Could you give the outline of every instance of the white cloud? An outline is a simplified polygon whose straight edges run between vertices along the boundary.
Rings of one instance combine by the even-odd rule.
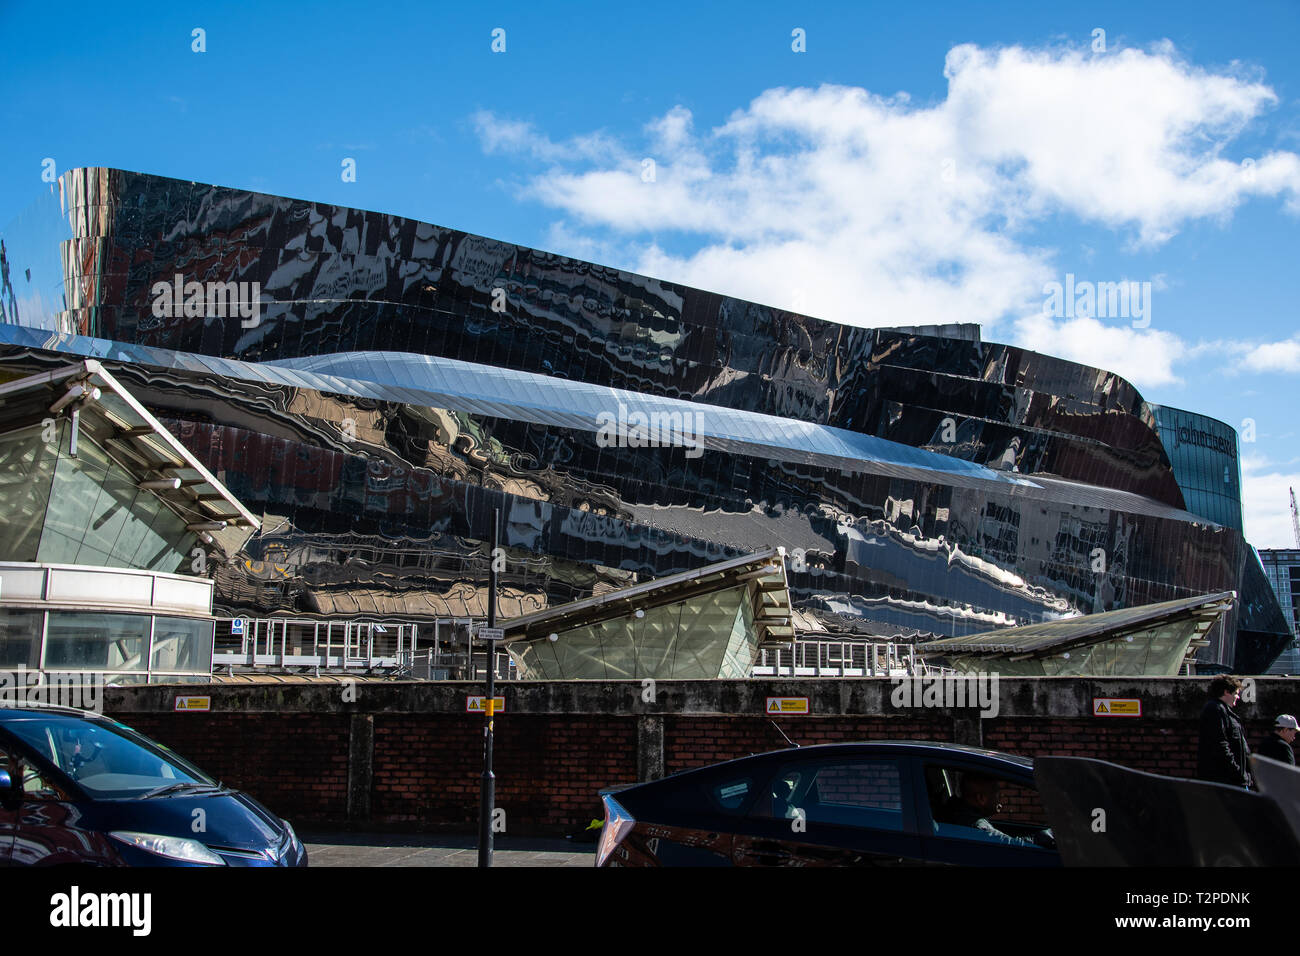
[[[471,117],[475,130],[483,147],[486,152],[525,152],[545,162],[571,162],[576,160],[617,161],[623,157],[622,149],[617,142],[598,132],[572,138],[563,143],[556,143],[537,131],[532,124],[500,117],[489,111],[480,110]]]
[[[1280,467],[1263,457],[1243,455],[1242,461],[1243,501],[1245,529],[1248,540],[1258,548],[1294,548],[1299,546],[1295,540],[1291,523],[1289,489],[1294,488],[1300,489],[1300,471],[1286,470],[1288,466],[1294,469],[1300,462],[1293,461]]]
[[[1223,157],[1234,138],[1278,100],[1269,87],[1234,72],[1210,72],[1184,63],[1168,45],[1096,55],[1078,50],[956,47],[947,55],[948,96],[938,103],[916,106],[903,94],[887,98],[847,86],[767,90],[713,130],[698,131],[691,112],[680,105],[646,124],[644,143],[617,142],[601,132],[556,143],[530,126],[480,112],[475,118],[485,150],[518,152],[547,164],[521,190],[564,214],[552,234],[574,237],[576,246],[623,249],[622,267],[855,325],[979,322],[989,335],[1002,322],[1027,346],[1119,372],[1141,387],[1176,382],[1175,364],[1199,351],[1170,332],[1086,319],[1021,318],[1041,306],[1043,285],[1070,270],[1053,266],[1054,253],[1020,240],[1024,230],[1059,214],[1120,231],[1138,246],[1161,244],[1192,220],[1224,220],[1249,195],[1280,197],[1300,212],[1300,155],[1277,151],[1240,163]],[[1300,358],[1285,342],[1245,359],[1294,370]],[[686,234],[698,247],[688,254],[665,251],[668,233]],[[655,159],[655,180],[643,181],[642,159]],[[1087,275],[1096,282],[1138,277]]]
[[[1141,388],[1179,383],[1181,379],[1174,372],[1175,363],[1191,354],[1194,349],[1174,334],[1157,329],[1108,326],[1094,318],[1055,319],[1036,313],[1016,322],[1017,341],[1028,349],[1114,372]]]
[[[1249,348],[1242,360],[1242,364],[1247,370],[1258,371],[1300,372],[1300,338],[1270,343],[1264,343]]]

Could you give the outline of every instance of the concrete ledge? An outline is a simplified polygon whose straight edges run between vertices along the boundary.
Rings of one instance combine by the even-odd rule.
[[[643,681],[506,682],[497,684],[497,694],[505,698],[504,720],[513,715],[588,715],[641,717],[660,715],[741,716],[766,715],[768,697],[807,697],[811,717],[864,715],[905,718],[946,714],[957,720],[982,715],[978,696],[972,694],[965,706],[927,706],[935,692],[936,678],[865,678],[783,679],[736,681],[656,681],[652,686]],[[475,682],[286,682],[264,684],[158,685],[110,688],[105,691],[104,710],[118,714],[173,712],[176,696],[209,696],[213,713],[466,714],[466,698],[486,692],[483,684]],[[1007,678],[983,686],[983,701],[996,706],[996,713],[983,713],[987,717],[1093,717],[1094,698],[1140,699],[1143,719],[1185,719],[1196,715],[1206,700],[1210,677],[1133,679]],[[1237,712],[1255,718],[1300,710],[1300,678],[1253,678],[1253,702],[1245,694]],[[908,688],[920,706],[896,706]],[[911,688],[900,687],[904,680],[913,681]],[[788,713],[782,719],[805,719]],[[948,684],[949,702],[955,686]]]

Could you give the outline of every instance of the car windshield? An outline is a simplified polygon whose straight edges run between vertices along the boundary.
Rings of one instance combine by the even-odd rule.
[[[215,786],[216,782],[191,765],[168,753],[161,747],[118,723],[58,715],[35,716],[8,722],[4,726],[43,759],[68,776],[90,795],[99,798],[148,796],[157,790],[159,795]]]

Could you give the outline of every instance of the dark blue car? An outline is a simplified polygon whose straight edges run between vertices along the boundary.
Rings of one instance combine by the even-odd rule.
[[[875,741],[803,747],[752,756],[682,772],[662,779],[601,792],[606,813],[596,866],[916,866],[920,865],[1061,866],[1061,859],[1034,783],[1032,761],[1024,757],[958,745],[925,741]]]
[[[0,865],[189,866],[306,866],[308,854],[291,827],[246,794],[227,788],[172,752],[114,720],[77,710],[43,709],[0,709]]]

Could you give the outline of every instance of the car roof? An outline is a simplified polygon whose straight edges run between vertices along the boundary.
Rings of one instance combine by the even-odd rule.
[[[50,716],[99,720],[105,719],[102,715],[91,711],[59,706],[34,704],[26,707],[0,707],[0,723]]]
[[[691,773],[714,770],[730,765],[762,758],[785,757],[802,757],[893,754],[897,755],[962,757],[973,756],[1009,764],[1024,770],[1032,769],[1033,759],[1025,756],[953,743],[921,740],[875,740],[867,741],[823,744],[795,747],[755,754],[680,771],[662,779],[668,779]]]

